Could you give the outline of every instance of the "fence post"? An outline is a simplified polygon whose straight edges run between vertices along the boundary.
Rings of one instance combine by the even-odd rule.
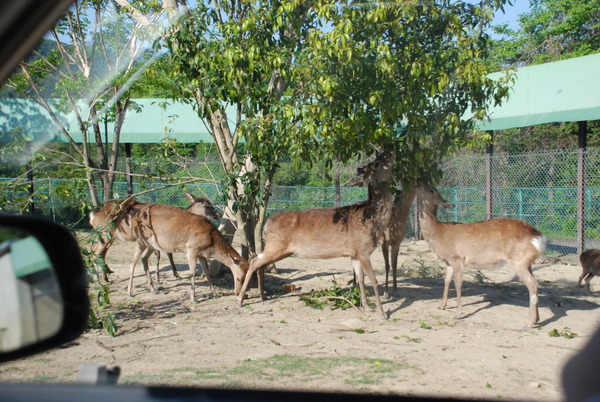
[[[131,143],[125,143],[125,168],[127,188],[127,195],[130,196],[133,194],[133,187],[131,171]]]
[[[454,190],[453,202],[454,206],[454,222],[458,222],[458,191],[455,187]]]
[[[486,216],[487,220],[492,219],[492,210],[493,206],[492,191],[492,167],[493,145],[493,130],[489,130],[488,133],[490,136],[490,142],[486,146],[486,187],[485,191],[486,203]]]
[[[577,244],[578,254],[581,254],[585,249],[585,191],[586,159],[587,137],[587,121],[580,121],[578,124],[578,160],[577,175],[578,197],[577,229]]]
[[[518,218],[522,220],[523,218],[523,197],[522,188],[518,188],[517,192],[518,196]]]
[[[413,224],[414,236],[415,240],[421,240],[422,238],[421,233],[420,235],[419,216],[419,202],[416,202],[417,198],[415,196],[415,201],[413,205]]]

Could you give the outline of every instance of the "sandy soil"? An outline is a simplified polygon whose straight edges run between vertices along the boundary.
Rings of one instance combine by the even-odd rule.
[[[167,263],[162,264],[163,283],[158,294],[148,292],[140,266],[134,281],[134,298],[127,297],[126,289],[132,244],[117,242],[108,254],[108,261],[115,272],[112,276],[111,300],[118,324],[117,336],[111,337],[99,330],[91,330],[66,347],[16,361],[0,365],[0,381],[76,382],[79,364],[92,362],[121,367],[120,384],[154,384],[313,390],[520,400],[558,401],[562,399],[560,373],[564,362],[584,345],[600,322],[598,289],[600,282],[592,282],[592,295],[575,286],[580,270],[574,259],[547,255],[534,264],[534,275],[540,283],[540,327],[526,331],[528,298],[526,287],[516,279],[507,266],[479,271],[485,275],[477,280],[475,267],[466,275],[463,287],[464,318],[455,321],[455,302],[453,290],[447,311],[438,309],[444,282],[440,279],[402,277],[396,294],[383,304],[390,317],[386,322],[375,312],[363,312],[356,309],[317,310],[306,306],[298,297],[314,289],[330,288],[334,279],[341,285],[351,279],[351,265],[349,259],[311,260],[289,258],[278,263],[278,274],[267,275],[268,300],[261,302],[253,288],[244,308],[237,307],[229,280],[220,280],[219,298],[208,298],[208,288],[204,279],[197,280],[197,305],[189,302],[189,280],[174,278]],[[440,270],[441,266],[423,241],[403,243],[399,266],[411,272]],[[380,283],[384,281],[383,258],[377,249],[371,257]],[[183,278],[190,277],[184,255],[177,255],[176,261]],[[550,336],[549,331],[565,334],[576,333],[576,337]],[[298,289],[285,293],[283,284],[294,284]]]

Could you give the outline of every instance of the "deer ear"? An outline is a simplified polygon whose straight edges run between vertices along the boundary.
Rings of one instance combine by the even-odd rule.
[[[191,193],[187,192],[185,192],[185,196],[190,202],[194,203],[195,201],[194,197]]]

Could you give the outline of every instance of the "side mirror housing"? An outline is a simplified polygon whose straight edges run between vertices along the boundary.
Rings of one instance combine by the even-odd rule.
[[[16,359],[56,347],[77,338],[86,327],[89,313],[89,301],[87,291],[87,278],[79,246],[74,236],[63,226],[38,218],[19,216],[0,215],[0,362]]]

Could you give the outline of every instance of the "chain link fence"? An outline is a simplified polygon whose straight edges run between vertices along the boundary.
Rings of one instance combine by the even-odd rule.
[[[511,154],[494,154],[489,158],[491,169],[491,216],[517,218],[530,222],[551,240],[551,250],[564,254],[577,254],[578,224],[578,151],[555,151],[554,152]],[[131,162],[132,182],[128,184],[124,175],[116,177],[115,197],[124,197],[130,192],[134,194],[141,193],[136,199],[151,203],[162,203],[183,207],[189,205],[184,196],[185,191],[211,199],[217,207],[222,208],[225,202],[221,185],[227,179],[219,160],[209,158],[201,161],[159,162]],[[439,221],[468,222],[480,221],[487,219],[487,205],[486,192],[488,155],[465,155],[445,160],[443,164],[443,178],[438,187],[442,195],[454,204],[454,208],[438,210]],[[358,202],[367,199],[367,189],[349,186],[361,162],[345,166],[334,166],[340,177],[340,185],[329,187],[307,185],[305,175],[297,171],[290,171],[290,164],[285,162],[276,177],[269,205],[269,214],[283,210],[328,207]],[[37,213],[46,215],[59,222],[85,227],[88,219],[80,208],[80,197],[88,197],[85,185],[77,193],[65,195],[66,181],[57,179],[37,179],[34,184],[36,192],[35,208]],[[585,153],[583,236],[586,248],[600,247],[600,150],[590,150]],[[418,228],[414,211],[409,216],[407,238],[414,238]],[[170,181],[164,178],[172,178],[183,181],[204,177],[202,181],[167,187]],[[125,171],[124,165],[117,170]]]

